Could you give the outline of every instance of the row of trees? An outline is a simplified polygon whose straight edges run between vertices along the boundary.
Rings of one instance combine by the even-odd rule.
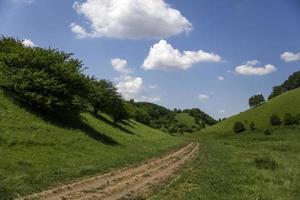
[[[83,72],[85,68],[80,60],[73,58],[72,54],[67,53],[53,49],[34,48],[26,47],[17,39],[1,37],[0,42],[0,85],[1,89],[18,101],[22,103],[45,112],[60,115],[78,115],[79,113],[88,109],[93,109],[94,113],[103,112],[113,117],[114,121],[116,122],[127,118],[127,114],[124,108],[121,96],[112,82],[105,80],[97,80],[96,78],[86,76]]]
[[[285,126],[294,125],[299,125],[300,123],[300,114],[299,114],[295,116],[289,113],[286,113],[283,118],[283,120],[281,120],[279,116],[277,114],[273,114],[270,118],[270,124],[273,126],[278,126],[282,124],[287,125]]]

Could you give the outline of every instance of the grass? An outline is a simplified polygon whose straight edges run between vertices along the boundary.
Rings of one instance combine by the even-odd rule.
[[[296,89],[275,98],[261,106],[251,109],[206,129],[194,138],[200,143],[200,149],[194,160],[186,164],[184,168],[180,172],[178,178],[169,185],[154,196],[149,200],[165,200],[172,199],[189,200],[193,199],[198,200],[234,200],[270,200],[274,199],[279,200],[300,200],[300,126],[280,127],[270,127],[269,118],[273,113],[278,114],[281,118],[285,113],[289,112],[295,115],[300,113],[300,89]],[[235,121],[240,121],[245,123],[246,119],[249,122],[254,121],[258,129],[255,131],[248,131],[237,134],[233,133],[232,128]],[[265,127],[271,130],[272,134],[268,135],[264,134]]]
[[[187,164],[181,172],[179,177],[167,187],[149,200],[163,200],[174,199],[189,200],[193,199],[198,200],[226,200],[230,199],[241,200],[250,200],[254,199],[263,200],[295,200],[300,199],[300,169],[299,165],[300,161],[300,127],[296,128],[283,128],[279,129],[269,136],[264,135],[261,131],[253,132],[249,132],[241,135],[227,134],[222,135],[218,134],[206,134],[198,138],[200,143],[200,149],[195,159]]]
[[[176,115],[176,119],[177,119],[179,123],[184,124],[185,124],[189,127],[196,126],[197,124],[195,123],[195,119],[187,113],[177,113]]]
[[[233,127],[234,122],[239,121],[243,123],[248,127],[252,120],[258,129],[263,129],[270,126],[270,118],[272,114],[277,114],[282,120],[285,113],[291,113],[296,115],[300,113],[300,88],[297,89],[292,90],[272,99],[266,103],[262,105],[255,108],[250,109],[235,116],[231,117],[212,127],[210,127],[210,131],[215,132],[221,131],[222,132],[231,132]]]
[[[169,149],[180,145],[185,141],[185,137],[174,137],[131,120],[128,124],[114,125],[107,116],[102,116],[97,118],[87,113],[81,115],[81,119],[74,120],[66,119],[56,120],[45,119],[29,112],[13,103],[0,93],[0,199],[9,199],[17,197],[19,195],[25,195],[39,191],[53,185],[87,176],[104,173],[110,169],[124,166],[136,163],[144,159],[156,156],[165,152]]]

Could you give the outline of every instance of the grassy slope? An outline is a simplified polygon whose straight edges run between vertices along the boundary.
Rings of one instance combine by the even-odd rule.
[[[290,112],[296,115],[300,110],[300,90],[298,89],[287,93],[278,97],[262,106],[245,112],[207,129],[196,138],[200,143],[200,151],[194,160],[188,164],[181,172],[179,178],[166,188],[150,199],[154,200],[179,199],[183,200],[198,199],[209,200],[222,199],[226,200],[230,199],[247,200],[257,199],[260,200],[295,200],[300,199],[300,127],[278,127],[271,136],[264,135],[260,129],[254,132],[246,132],[242,134],[235,134],[231,132],[231,127],[234,121],[239,120],[253,120],[261,130],[269,126],[268,120],[270,114],[275,113],[282,115],[286,112]],[[261,159],[266,162],[266,168],[260,168],[255,159]],[[266,161],[271,160],[274,164]],[[271,168],[275,165],[274,169]]]
[[[270,116],[273,114],[278,114],[281,119],[283,118],[284,114],[288,112],[296,115],[296,114],[300,113],[300,88],[298,89],[292,90],[277,97],[258,107],[248,110],[230,118],[208,129],[211,132],[218,131],[227,132],[231,131],[233,126],[234,122],[239,121],[245,123],[246,119],[249,124],[253,121],[258,129],[262,129],[270,126]]]
[[[193,125],[197,126],[196,125],[194,118],[187,113],[178,113],[177,115],[176,113],[176,118],[178,121],[180,123],[188,125],[190,127],[195,126]]]
[[[132,164],[146,158],[152,157],[164,152],[168,149],[181,144],[184,140],[179,137],[173,137],[160,131],[153,129],[136,122],[131,122],[127,125],[113,126],[109,120],[105,122],[94,117],[89,114],[82,114],[83,122],[74,122],[67,126],[63,127],[57,123],[49,122],[16,106],[0,93],[0,199],[6,199],[17,194],[27,194],[38,191],[56,183],[66,181],[80,177],[102,173],[111,168],[124,166],[128,164]]]

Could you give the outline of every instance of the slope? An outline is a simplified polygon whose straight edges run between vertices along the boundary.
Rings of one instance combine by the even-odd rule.
[[[132,164],[147,158],[153,157],[179,145],[186,140],[182,137],[173,137],[163,132],[156,130],[134,121],[123,124],[114,125],[109,117],[103,116],[99,119],[87,113],[82,114],[80,119],[51,119],[40,117],[13,103],[0,92],[0,199],[9,199],[21,195],[28,194],[39,191],[57,183],[66,182],[81,177],[103,173],[109,169],[124,166],[128,164]]]

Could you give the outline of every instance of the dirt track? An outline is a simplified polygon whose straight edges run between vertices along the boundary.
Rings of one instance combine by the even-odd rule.
[[[191,143],[181,149],[159,158],[149,160],[136,167],[126,168],[102,175],[52,189],[27,197],[20,199],[25,200],[39,199],[46,200],[73,200],[77,199],[84,200],[106,200],[129,199],[134,199],[141,196],[148,196],[152,189],[158,186],[164,182],[183,164],[198,150],[198,144],[194,143]]]

